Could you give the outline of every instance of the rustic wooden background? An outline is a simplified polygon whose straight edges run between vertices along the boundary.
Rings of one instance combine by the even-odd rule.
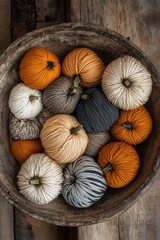
[[[109,28],[123,35],[142,49],[155,66],[160,74],[160,0],[70,0],[0,0],[0,54],[4,51],[10,43],[29,31],[51,25],[60,22],[75,22],[80,21],[98,24]],[[16,209],[0,195],[0,240],[91,240],[147,240],[160,240],[160,235],[160,174],[149,190],[137,203],[124,213],[106,222],[94,225],[79,227],[80,228],[59,227],[36,220]]]

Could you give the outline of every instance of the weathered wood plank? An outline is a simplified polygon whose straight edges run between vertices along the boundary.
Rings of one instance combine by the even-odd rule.
[[[0,3],[0,34],[1,32],[0,37],[0,54],[7,48],[10,43],[11,39],[10,24],[11,20],[10,9],[11,5],[10,7],[10,0],[1,0]]]
[[[84,21],[99,24],[107,27],[123,35],[128,38],[143,50],[158,70],[160,69],[160,63],[159,59],[160,49],[159,41],[160,37],[160,0],[145,1],[147,0],[139,1],[130,1],[120,0],[120,1],[104,0],[100,1],[96,0],[83,1],[85,0],[71,0],[69,9],[70,13],[70,17],[68,17],[68,21]],[[151,188],[149,192],[144,195],[135,205],[123,214],[119,216],[117,221],[114,219],[105,223],[98,224],[93,226],[79,227],[78,233],[79,239],[89,240],[98,239],[108,239],[117,239],[156,240],[160,239],[160,232],[159,228],[160,218],[160,186],[159,188],[160,174],[159,176]]]
[[[63,0],[42,0],[35,0],[36,10],[36,27],[37,29],[48,26],[52,25],[58,22],[64,22],[65,20],[65,1]]]
[[[14,238],[13,218],[13,207],[0,193],[0,239],[3,240],[3,239],[8,240],[13,240]],[[10,7],[10,0],[1,0],[0,3],[0,32],[1,30],[0,39],[0,54],[7,48],[10,43],[11,39],[11,33],[10,24],[11,20]]]
[[[123,214],[122,213],[119,217],[119,225],[120,239],[124,239],[149,240],[159,240],[160,238],[160,228],[159,230],[160,222],[160,199],[159,201],[160,195],[160,173],[154,184],[144,196],[131,208]]]
[[[14,233],[13,220],[14,222],[13,213],[13,207],[1,194],[0,197],[0,240],[14,240]]]
[[[52,240],[57,240],[58,229],[57,226],[43,222],[42,222],[31,217],[17,209],[16,208],[15,215],[15,222],[16,226],[15,231],[15,240],[45,240],[43,239]]]
[[[118,227],[118,218],[116,217],[111,220],[104,223],[97,224],[89,226],[79,227],[78,230],[78,240],[103,240],[107,239],[112,240],[120,240],[119,236]],[[123,240],[129,240],[124,238]]]
[[[12,2],[12,41],[16,40],[18,38],[26,33],[31,31],[35,29],[36,28],[36,24],[35,20],[36,16],[35,9],[35,0],[11,0]]]

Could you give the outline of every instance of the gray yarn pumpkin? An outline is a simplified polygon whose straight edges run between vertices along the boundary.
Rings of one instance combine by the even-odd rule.
[[[80,83],[79,77],[74,80],[72,78],[64,76],[62,76],[57,79],[49,86],[44,90],[43,95],[43,101],[45,106],[51,113],[56,114],[62,113],[71,114],[75,109],[78,102],[83,91],[81,86],[79,85]]]
[[[110,141],[110,137],[109,132],[101,132],[99,133],[89,133],[87,134],[89,139],[89,142],[85,151],[84,155],[90,156],[91,157],[95,157],[98,153],[101,147],[102,147],[107,143]]]
[[[22,140],[31,139],[35,139],[39,138],[41,129],[46,121],[48,119],[52,116],[51,115],[47,109],[43,109],[39,115],[35,118],[30,119],[26,119],[22,120],[17,118],[13,116],[11,116],[11,120],[9,125],[10,131],[12,138],[18,140],[18,139]]]
[[[110,128],[117,120],[119,115],[119,111],[117,107],[116,107],[107,99],[102,90],[100,87],[96,87],[92,88],[88,88],[85,92],[81,97],[81,99],[78,104],[76,110],[76,116],[78,120],[83,126],[87,132],[91,133],[95,133],[104,132],[110,129]]]
[[[65,200],[71,205],[80,208],[86,208],[90,206],[96,202],[103,196],[106,191],[107,187],[105,179],[102,171],[99,166],[95,161],[93,158],[86,156],[80,156],[75,162],[68,164],[64,171],[64,180],[62,190],[62,194]]]

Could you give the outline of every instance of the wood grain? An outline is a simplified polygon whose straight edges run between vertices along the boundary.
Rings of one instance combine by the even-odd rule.
[[[11,28],[10,30],[11,24],[11,13],[10,9],[11,7],[10,0],[1,0],[0,3],[0,32],[1,30],[0,39],[0,54],[7,48],[10,43],[11,39]]]
[[[14,226],[13,207],[0,193],[0,239],[3,240],[3,239],[8,240],[13,240],[14,238]],[[11,14],[10,9],[11,5],[10,4],[10,0],[1,0],[0,3],[0,27],[1,31],[0,38],[0,55],[1,55],[3,51],[7,48],[10,43],[11,39],[11,28],[10,30],[11,24]]]
[[[36,27],[36,20],[35,5],[35,1],[33,0],[11,0],[12,4],[11,3],[12,9],[11,7],[12,11],[12,32],[12,42],[26,33],[31,31],[35,29]]]
[[[0,240],[14,240],[14,220],[13,211],[13,207],[1,194],[0,197]]]
[[[51,224],[47,224],[46,222],[42,222],[31,217],[17,209],[15,213],[15,222],[16,226],[15,231],[15,240],[42,240],[46,239],[47,240],[60,240],[56,237],[58,237],[58,227]]]
[[[41,27],[46,27],[54,24],[58,22],[64,22],[65,20],[65,7],[64,0],[35,0],[36,14],[36,29],[43,28]]]

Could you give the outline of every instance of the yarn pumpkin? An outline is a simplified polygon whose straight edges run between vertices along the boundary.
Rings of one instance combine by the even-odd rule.
[[[29,139],[35,139],[39,138],[40,134],[40,132],[46,120],[51,117],[51,114],[45,109],[43,109],[39,115],[35,118],[29,119],[19,119],[13,116],[12,115],[10,123],[9,125],[10,131],[12,138],[18,140],[18,139],[22,140]]]
[[[88,88],[85,92],[81,97],[81,99],[78,104],[76,110],[76,116],[79,122],[83,125],[87,132],[91,133],[95,133],[107,131],[116,122],[118,118],[119,112],[118,108],[113,105],[108,100],[105,96],[101,88],[95,87],[93,88]]]
[[[102,75],[105,69],[104,63],[103,62],[94,51],[88,48],[76,48],[67,55],[64,59],[62,65],[62,71],[65,75],[73,78],[76,74],[80,77],[82,86],[87,87],[91,87],[95,86],[100,83]]]
[[[42,153],[44,150],[41,143],[39,139],[35,140],[13,140],[11,143],[11,152],[13,156],[18,162],[22,164],[24,162],[33,154],[36,153]]]
[[[138,60],[133,57],[129,56],[124,56],[115,60],[109,64],[106,68],[102,77],[102,88],[105,94],[110,101],[116,106],[124,110],[131,110],[143,105],[146,103],[151,93],[152,87],[152,81],[150,73],[147,70]]]
[[[42,101],[42,95],[40,91],[31,89],[24,84],[23,83],[19,83],[12,89],[9,98],[9,108],[16,118],[21,119],[28,119],[36,117],[42,110],[43,106]]]
[[[80,208],[85,208],[90,206],[99,200],[104,194],[107,188],[106,182],[102,171],[98,165],[93,158],[86,156],[80,156],[75,162],[68,164],[64,171],[64,180],[62,190],[62,194],[65,200],[71,205]]]
[[[108,132],[102,132],[98,133],[89,133],[87,134],[88,136],[89,141],[86,149],[84,155],[90,156],[91,157],[95,157],[98,153],[101,147],[105,145],[110,140],[110,136]]]
[[[152,129],[152,120],[150,115],[147,109],[143,106],[140,107],[133,110],[123,110],[121,111],[117,122],[111,129],[111,133],[114,137],[120,141],[122,141],[132,145],[136,145],[146,140]]]
[[[44,104],[48,110],[54,114],[62,113],[71,114],[75,109],[78,102],[83,91],[81,86],[79,86],[79,79],[75,79],[74,81],[70,78],[69,77],[61,76],[61,77],[57,79],[49,86],[44,90],[43,95],[43,100]]]
[[[44,48],[36,47],[38,48],[33,48],[28,51],[23,57],[20,63],[20,77],[23,82],[28,86],[33,89],[37,89],[40,90],[44,89],[50,84],[57,78],[60,76],[61,68],[59,61],[59,60],[55,54],[48,49]]]
[[[82,127],[75,117],[65,114],[58,114],[53,117],[47,120],[42,129],[40,135],[41,141],[46,153],[57,162],[60,163],[67,163],[75,161],[76,159],[77,158],[83,154],[86,148],[88,143],[88,139],[87,135]]]
[[[22,140],[29,139],[35,139],[39,137],[40,133],[40,131],[38,123],[36,118],[28,119],[22,119],[22,120],[15,117],[12,117],[9,125],[10,131],[10,135],[11,133],[12,138],[18,140],[18,139]]]
[[[98,163],[102,169],[105,175],[107,185],[113,188],[120,188],[125,186],[129,184],[136,176],[137,175],[140,164],[140,160],[137,151],[130,145],[123,142],[111,142],[101,148],[101,149],[98,156]]]
[[[50,158],[46,155],[42,153],[38,153],[36,154],[32,154],[21,167],[17,177],[18,178],[18,182],[17,182],[19,189],[20,193],[27,199],[32,202],[38,204],[46,204],[55,199],[60,193],[62,187],[63,177],[62,171],[60,166]]]

